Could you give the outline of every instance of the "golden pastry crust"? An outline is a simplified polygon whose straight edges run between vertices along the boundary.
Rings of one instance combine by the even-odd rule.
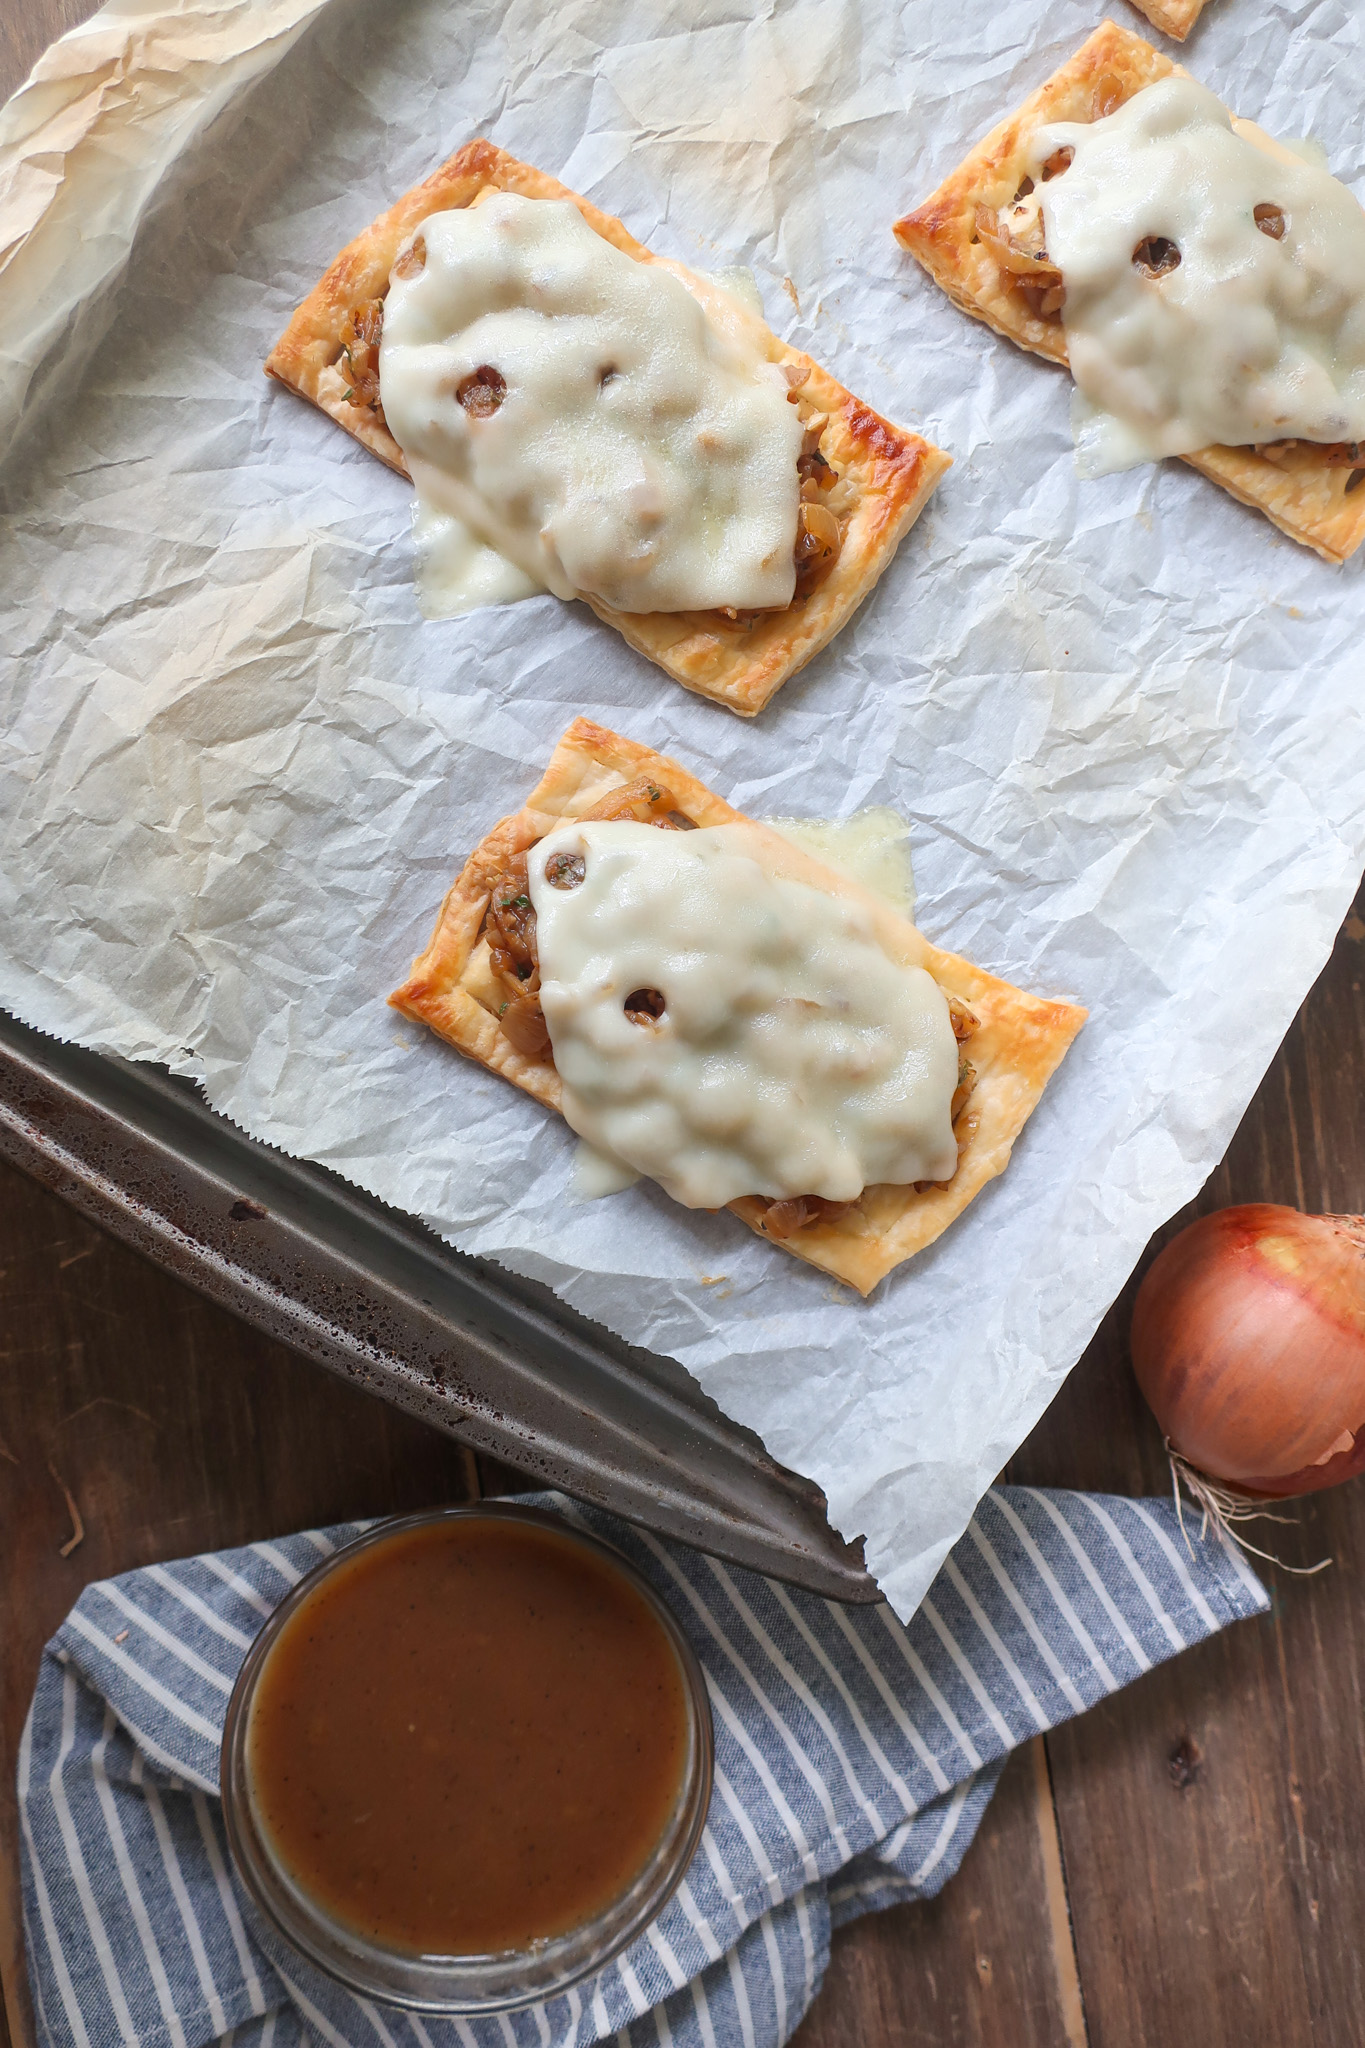
[[[843,546],[833,570],[810,596],[781,612],[752,614],[736,622],[717,612],[624,614],[584,594],[594,611],[677,682],[750,717],[839,631],[876,583],[952,459],[916,433],[880,418],[809,357],[779,341],[759,320],[749,318],[746,329],[768,361],[788,367],[802,418],[828,414],[820,450],[839,474],[839,482],[819,500],[838,516]],[[736,310],[716,286],[653,254],[617,221],[547,175],[483,140],[469,143],[347,246],[298,309],[265,363],[266,372],[309,399],[396,471],[408,474],[397,442],[373,410],[348,398],[341,329],[354,307],[386,295],[393,262],[403,242],[430,214],[473,204],[488,189],[574,202],[595,232],[640,263],[663,263],[705,303],[714,295],[733,319]]]
[[[984,242],[976,239],[975,216],[978,205],[995,208],[1010,204],[1028,171],[1030,139],[1039,126],[1056,121],[1087,122],[1180,68],[1141,37],[1106,20],[1065,64],[1012,115],[995,127],[925,203],[895,224],[895,234],[959,307],[1031,351],[1065,366],[1069,360],[1063,324],[1036,316]],[[1365,538],[1365,488],[1349,488],[1350,469],[1331,465],[1308,444],[1299,443],[1271,457],[1249,448],[1210,447],[1180,458],[1265,515],[1285,533],[1334,564],[1344,563]]]
[[[1202,13],[1206,0],[1131,0],[1131,4],[1159,30],[1174,40],[1184,41]]]
[[[952,1180],[917,1191],[913,1186],[873,1186],[843,1215],[815,1221],[777,1243],[867,1295],[892,1269],[934,1241],[1007,1163],[1015,1141],[1088,1013],[1075,1005],[1037,998],[934,946],[880,897],[734,809],[673,760],[579,717],[560,740],[543,777],[519,813],[501,820],[475,849],[444,901],[431,942],[389,1003],[550,1107],[560,1108],[560,1081],[551,1059],[529,1059],[508,1041],[491,1006],[498,1001],[480,934],[493,882],[513,855],[526,851],[558,825],[588,812],[610,791],[644,775],[657,779],[698,826],[743,823],[759,837],[773,870],[858,903],[871,915],[880,945],[897,962],[926,968],[946,993],[966,1004],[978,1021],[964,1047],[977,1079],[956,1123],[960,1159]],[[767,1204],[746,1196],[729,1207],[761,1236]]]

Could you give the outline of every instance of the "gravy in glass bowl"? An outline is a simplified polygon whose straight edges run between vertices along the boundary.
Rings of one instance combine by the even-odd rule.
[[[554,1514],[508,1503],[487,1503],[384,1524],[312,1571],[273,1615],[249,1652],[230,1705],[222,1758],[225,1816],[237,1871],[275,1931],[330,1974],[366,1994],[436,2012],[505,2009],[547,1996],[600,1967],[654,1918],[680,1879],[702,1830],[710,1781],[711,1725],[704,1680],[671,1612],[625,1558]]]

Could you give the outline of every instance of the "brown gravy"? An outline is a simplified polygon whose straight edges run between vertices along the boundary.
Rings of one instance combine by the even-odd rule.
[[[670,1639],[633,1585],[608,1562],[560,1533],[510,1519],[459,1517],[398,1533],[328,1576],[286,1624],[261,1669],[250,1717],[247,1757],[253,1808],[279,1862],[333,1919],[383,1946],[418,1954],[469,1955],[516,1949],[582,1925],[621,1896],[646,1865],[675,1808],[688,1758],[688,1713],[682,1673]]]

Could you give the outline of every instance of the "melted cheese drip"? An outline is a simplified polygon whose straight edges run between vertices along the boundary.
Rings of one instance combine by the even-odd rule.
[[[747,828],[726,826],[674,834],[626,821],[563,826],[540,843],[528,863],[542,977],[541,999],[562,1085],[565,1120],[601,1156],[651,1176],[688,1207],[718,1208],[741,1194],[853,1200],[867,1184],[950,1178],[958,1157],[949,1114],[959,1062],[946,999],[928,972],[891,962],[861,907],[761,866]],[[559,852],[583,856],[586,876],[576,889],[556,888],[546,880],[546,864]],[[657,1022],[633,1022],[625,1001],[638,990],[659,990],[666,1006]]]
[[[625,612],[785,607],[793,597],[801,424],[781,373],[746,338],[747,314],[721,327],[666,265],[639,263],[597,236],[574,205],[498,193],[479,206],[432,215],[421,226],[426,262],[414,276],[393,275],[386,304],[380,375],[383,410],[426,504],[460,522],[536,584],[565,599],[587,593]],[[505,380],[505,397],[487,417],[473,416],[456,399],[460,384],[487,365]]]
[[[778,817],[762,821],[816,858],[856,879],[909,920],[913,918],[916,896],[907,823],[893,808],[876,806],[842,821]]]
[[[414,575],[420,611],[427,620],[459,616],[483,606],[513,602],[542,593],[543,588],[514,563],[487,544],[457,515],[442,510],[429,492],[420,492],[413,506]]]
[[[1144,88],[1112,115],[1090,124],[1056,123],[1041,128],[1032,140],[1032,175],[1063,145],[1075,151],[1070,168],[1038,187],[1048,254],[1064,274],[1067,350],[1076,386],[1077,467],[1088,476],[1216,444],[1239,446],[1286,437],[1328,442],[1365,438],[1365,212],[1347,187],[1245,123],[1235,123],[1213,93],[1178,75]],[[1158,277],[1147,276],[1132,262],[1135,249],[1150,237],[1166,237],[1180,252],[1180,266]],[[1278,206],[1288,223],[1276,241],[1255,225],[1257,205]]]

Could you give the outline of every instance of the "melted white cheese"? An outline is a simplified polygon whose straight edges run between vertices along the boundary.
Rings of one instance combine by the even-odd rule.
[[[762,821],[811,855],[853,877],[908,919],[913,918],[916,896],[907,823],[892,807],[874,807],[842,820],[775,817]]]
[[[761,323],[764,317],[764,309],[760,292],[752,269],[743,265],[731,265],[710,273],[702,273],[739,303],[748,313]]]
[[[528,862],[542,979],[541,998],[569,1124],[598,1154],[651,1176],[688,1207],[717,1208],[742,1194],[851,1200],[868,1184],[950,1178],[958,1157],[949,1114],[959,1061],[946,999],[928,972],[890,961],[861,906],[765,869],[743,825],[674,833],[630,822],[567,824],[538,844]],[[585,876],[575,888],[557,888],[546,879],[547,862],[561,852],[582,856]],[[640,990],[659,991],[665,1006],[657,1021],[635,1022],[626,1000]]]
[[[566,599],[586,592],[626,612],[783,607],[792,601],[802,427],[782,373],[742,338],[747,314],[722,328],[667,266],[637,262],[596,235],[571,202],[539,201],[498,193],[479,206],[432,215],[420,226],[426,261],[414,275],[392,275],[380,354],[381,397],[387,423],[404,452],[421,496],[464,524],[535,583]],[[486,418],[470,414],[455,395],[465,380],[486,366],[498,372],[506,393]]]
[[[1056,123],[1038,130],[1031,147],[1049,255],[1062,271],[1066,292],[1063,318],[1076,386],[1077,466],[1088,476],[1216,444],[1236,446],[1288,437],[1328,442],[1365,438],[1365,211],[1346,186],[1230,115],[1211,92],[1178,75],[1143,88],[1112,115],[1090,124]],[[1158,277],[1147,276],[1132,262],[1136,248],[1151,237],[1167,238],[1181,252],[1179,266]],[[1278,241],[1256,226],[1256,206],[1278,206],[1287,223]],[[1042,184],[1041,165],[1063,145],[1075,151],[1071,167]]]
[[[439,494],[419,489],[413,508],[414,575],[420,610],[426,619],[452,618],[487,605],[513,602],[541,593],[543,588],[514,563],[482,541],[459,516],[440,509]]]
[[[642,1176],[638,1171],[600,1152],[585,1139],[579,1138],[574,1151],[571,1174],[571,1190],[581,1200],[595,1200],[623,1191],[637,1182]]]

